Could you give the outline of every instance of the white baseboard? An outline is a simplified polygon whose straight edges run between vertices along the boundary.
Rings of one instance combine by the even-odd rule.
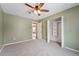
[[[34,39],[30,39],[28,40],[20,41],[12,43],[5,44],[1,47],[0,52],[0,54],[5,46],[14,44],[21,43],[27,41],[36,40]]]
[[[64,48],[77,52],[79,52],[78,50],[68,47],[64,47]]]
[[[4,47],[4,45],[3,45],[0,50],[0,54],[1,53]]]
[[[30,39],[28,40],[20,41],[11,43],[5,44],[3,45],[5,46],[14,44],[21,43],[26,41],[30,41],[35,39]]]

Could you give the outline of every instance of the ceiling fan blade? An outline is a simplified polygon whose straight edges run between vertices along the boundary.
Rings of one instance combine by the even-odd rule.
[[[24,4],[29,7],[33,8],[35,8],[30,5],[26,3]]]
[[[49,10],[41,9],[43,10],[39,10],[42,12],[49,12]]]
[[[39,8],[43,7],[44,3],[40,3],[38,6],[39,6]]]

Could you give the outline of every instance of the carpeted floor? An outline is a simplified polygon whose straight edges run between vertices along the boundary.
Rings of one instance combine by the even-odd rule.
[[[19,43],[6,46],[5,46],[0,54],[2,56],[78,56],[79,54],[79,53],[69,50],[64,48],[63,49],[59,46],[61,45],[58,45],[58,44],[54,42],[46,43],[46,41],[42,40],[35,39],[37,40],[32,40],[27,42]]]

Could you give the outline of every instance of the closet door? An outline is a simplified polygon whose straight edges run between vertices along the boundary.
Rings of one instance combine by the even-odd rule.
[[[42,39],[42,22],[38,23],[37,24],[37,37],[38,39]]]
[[[57,41],[57,22],[55,20],[53,23],[53,41]]]

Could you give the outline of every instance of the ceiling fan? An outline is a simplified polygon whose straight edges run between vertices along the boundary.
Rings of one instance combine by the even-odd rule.
[[[48,12],[50,11],[42,8],[44,4],[45,3],[37,3],[34,7],[26,3],[25,4],[25,5],[33,9],[33,12],[39,16],[40,16],[40,13],[43,12]]]

